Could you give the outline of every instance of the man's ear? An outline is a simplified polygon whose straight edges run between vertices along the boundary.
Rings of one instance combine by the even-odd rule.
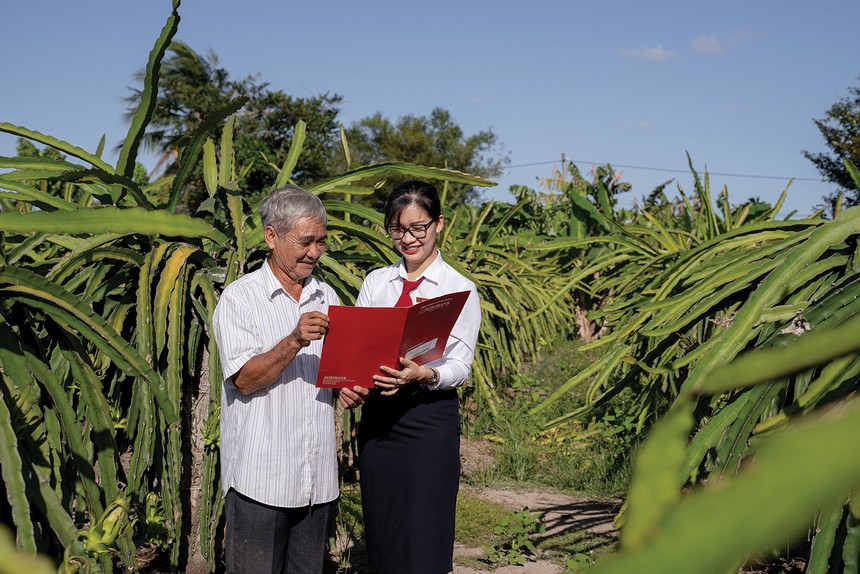
[[[278,235],[273,226],[270,225],[265,227],[264,232],[264,236],[266,243],[270,250],[274,248],[275,242],[278,237]]]

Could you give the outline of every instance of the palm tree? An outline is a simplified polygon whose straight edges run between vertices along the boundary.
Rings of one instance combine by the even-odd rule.
[[[252,85],[251,78],[237,82],[230,79],[229,72],[219,66],[217,54],[211,49],[204,58],[183,42],[174,40],[168,48],[168,55],[161,64],[158,98],[152,120],[143,140],[144,150],[159,154],[159,160],[150,176],[162,169],[167,172],[176,160],[181,144],[180,140],[196,128],[208,112],[225,104],[233,98],[248,91]],[[128,109],[124,117],[127,124],[134,118],[141,96],[141,89],[129,87],[131,94],[124,99]],[[139,70],[134,78],[142,85],[147,70]]]

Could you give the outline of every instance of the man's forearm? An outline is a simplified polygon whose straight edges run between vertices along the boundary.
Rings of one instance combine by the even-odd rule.
[[[233,378],[234,384],[242,394],[247,395],[272,384],[301,350],[302,346],[295,335],[291,333],[270,350],[254,357],[247,361],[243,367],[239,370]]]

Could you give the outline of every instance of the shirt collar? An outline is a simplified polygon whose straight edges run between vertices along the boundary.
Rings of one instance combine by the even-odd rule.
[[[263,275],[266,286],[266,291],[271,301],[280,292],[289,297],[282,285],[275,275],[270,266],[268,258],[263,265]],[[321,290],[319,281],[312,275],[304,280],[300,302],[303,302]]]
[[[437,257],[424,272],[422,276],[433,283],[438,285],[441,279],[441,275],[444,263],[441,252],[437,249]],[[394,280],[398,278],[408,279],[407,273],[403,259],[400,259],[397,263],[397,275],[391,279]]]

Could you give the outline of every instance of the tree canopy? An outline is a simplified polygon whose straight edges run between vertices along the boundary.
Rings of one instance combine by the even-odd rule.
[[[217,55],[211,49],[204,58],[183,42],[173,41],[162,64],[156,108],[144,141],[145,148],[162,156],[156,169],[163,166],[169,174],[182,146],[182,138],[193,130],[209,112],[242,95],[251,98],[237,115],[235,130],[235,153],[238,164],[248,169],[239,184],[253,203],[275,182],[271,165],[280,166],[285,159],[293,138],[295,125],[301,119],[308,125],[299,170],[293,173],[293,179],[300,185],[327,178],[347,167],[340,136],[342,95],[326,93],[304,98],[292,96],[280,90],[273,90],[256,76],[235,79],[219,64]],[[351,157],[350,167],[388,161],[404,161],[432,167],[447,167],[491,179],[500,175],[509,158],[503,154],[497,137],[490,129],[468,136],[445,109],[435,107],[429,116],[406,115],[392,123],[379,112],[345,129]],[[192,212],[205,196],[200,168],[186,191],[183,203]],[[475,189],[464,185],[450,185],[448,192],[449,201],[476,200],[479,196]],[[133,88],[126,100],[129,120],[134,115],[140,98],[140,88]],[[376,204],[384,199],[396,178],[392,178],[367,201]],[[142,69],[135,77],[141,83],[145,73]]]
[[[815,165],[825,180],[837,185],[837,190],[822,199],[832,207],[839,193],[843,194],[845,206],[860,205],[860,195],[843,163],[845,158],[860,166],[860,86],[849,87],[849,96],[834,104],[826,113],[824,119],[815,119],[814,122],[824,138],[829,153],[814,153],[804,150],[802,154]]]
[[[170,44],[167,55],[162,64],[157,103],[144,143],[145,148],[161,155],[158,167],[164,166],[168,174],[172,169],[184,137],[191,133],[209,112],[240,96],[248,96],[250,100],[237,115],[235,154],[240,164],[250,168],[239,183],[252,201],[274,182],[273,170],[265,164],[281,165],[292,141],[294,127],[299,120],[304,120],[308,127],[302,155],[301,170],[294,173],[292,178],[300,184],[328,177],[332,174],[331,161],[339,145],[339,107],[342,97],[335,94],[323,94],[308,98],[295,98],[279,90],[271,90],[268,83],[251,76],[236,80],[220,65],[216,54],[211,50],[204,58],[183,42],[175,41]],[[194,210],[205,195],[200,167],[188,187],[183,202],[187,209]],[[131,93],[126,99],[128,110],[126,118],[132,119],[140,98],[140,89],[131,88]],[[145,72],[141,70],[135,77],[141,84]]]
[[[379,112],[355,123],[346,131],[353,162],[361,165],[387,161],[405,161],[433,167],[444,167],[466,172],[489,179],[497,178],[510,160],[508,156],[503,154],[497,136],[489,129],[467,137],[462,129],[445,109],[437,107],[432,110],[429,116],[404,115],[393,123]],[[479,199],[479,193],[474,187],[451,184],[448,193],[449,201],[474,201]]]

